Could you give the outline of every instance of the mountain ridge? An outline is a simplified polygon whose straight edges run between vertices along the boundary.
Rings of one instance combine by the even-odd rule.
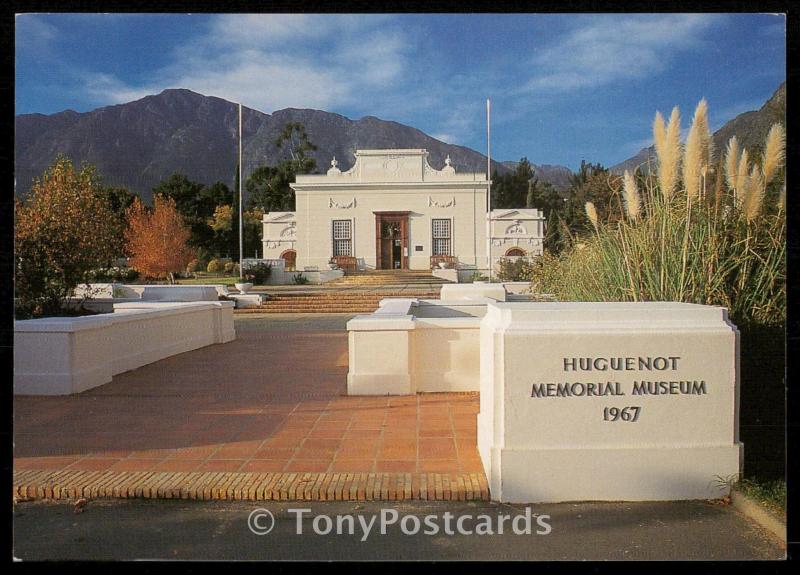
[[[175,171],[206,185],[219,181],[233,186],[237,160],[238,105],[216,96],[208,96],[183,88],[171,88],[130,102],[105,106],[86,112],[66,110],[52,114],[23,114],[15,117],[15,194],[26,195],[34,177],[41,175],[60,152],[79,164],[87,161],[97,167],[107,185],[123,186],[150,201],[152,188]],[[440,168],[448,154],[455,168],[462,171],[485,171],[486,156],[470,148],[440,141],[411,126],[369,115],[354,121],[338,113],[308,108],[286,108],[268,113],[243,106],[244,160],[244,177],[262,164],[274,165],[289,157],[289,151],[278,149],[273,142],[287,121],[301,122],[317,150],[310,154],[317,161],[317,170],[323,173],[334,155],[343,171],[353,166],[355,150],[375,148],[424,148],[428,150],[431,165]],[[498,161],[492,161],[492,168],[504,173],[509,169]]]
[[[723,153],[731,137],[736,134],[740,147],[747,148],[751,153],[762,146],[768,132],[774,122],[779,121],[785,121],[785,112],[786,84],[784,81],[766,102],[759,109],[742,113],[727,122],[712,134],[717,159]],[[620,174],[625,170],[646,169],[649,161],[655,161],[656,156],[654,146],[650,146],[641,149],[636,155],[609,168],[611,172]]]

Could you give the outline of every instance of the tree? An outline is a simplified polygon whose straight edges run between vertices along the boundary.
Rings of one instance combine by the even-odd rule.
[[[59,314],[74,288],[84,280],[85,273],[94,268],[109,264],[121,251],[122,228],[106,199],[98,191],[98,176],[93,166],[85,166],[77,173],[70,159],[61,156],[36,180],[26,201],[15,200],[15,292],[18,316]]]
[[[572,234],[588,231],[590,227],[585,211],[585,202],[592,202],[597,210],[599,220],[603,222],[617,221],[622,218],[622,211],[618,193],[621,186],[620,178],[614,176],[602,165],[589,163],[582,161],[579,171],[572,175],[568,201],[565,207],[563,219]]]
[[[265,211],[291,211],[295,209],[294,194],[289,184],[295,181],[295,174],[291,169],[291,162],[282,162],[279,167],[261,166],[252,172],[245,185],[248,196],[248,206],[257,207]]]
[[[288,149],[295,173],[309,173],[315,169],[316,163],[314,159],[307,156],[307,153],[317,150],[317,146],[309,141],[305,128],[301,123],[295,122],[287,122],[281,131],[274,141],[274,144],[281,150],[284,146]]]
[[[306,154],[317,149],[315,145],[309,141],[306,131],[302,124],[295,122],[288,122],[273,142],[280,149],[287,148],[290,157],[279,162],[277,166],[261,166],[252,172],[244,184],[248,194],[248,206],[266,211],[293,211],[295,207],[294,193],[290,186],[295,180],[297,174],[305,174],[312,173],[316,168],[316,161]]]
[[[516,166],[513,172],[501,175],[495,170],[492,176],[492,207],[496,209],[514,208],[518,208],[526,205],[529,188],[529,184],[534,178],[534,169],[526,157],[522,157]]]
[[[167,178],[161,181],[152,191],[154,197],[160,195],[174,200],[177,210],[186,218],[194,218],[198,216],[198,199],[203,188],[203,184],[189,180],[187,176],[181,173],[176,172]]]
[[[235,172],[234,185],[235,192],[232,197],[231,224],[231,232],[229,237],[228,252],[234,260],[239,261],[239,199],[240,176],[239,165],[237,164]]]
[[[217,206],[232,203],[234,198],[233,192],[221,181],[209,186],[189,180],[184,174],[174,173],[153,189],[153,196],[160,195],[174,199],[178,212],[183,216],[185,224],[189,226],[191,231],[190,245],[221,255],[229,250],[228,244],[220,244],[213,231],[208,225],[208,220],[212,217]]]
[[[120,220],[124,224],[126,210],[134,201],[138,196],[127,189],[123,187],[105,186],[97,186],[97,194],[106,201],[111,210]]]
[[[207,223],[214,233],[214,244],[220,248],[213,253],[220,256],[230,254],[231,245],[234,241],[233,218],[233,206],[229,204],[225,204],[216,206],[213,216],[207,219]],[[238,243],[238,235],[236,240]],[[239,234],[237,229],[236,234]]]
[[[169,279],[170,283],[174,283],[174,273],[185,269],[187,265],[195,256],[195,251],[188,246],[191,233],[177,209],[175,200],[158,194],[155,198],[152,210],[147,208],[137,199],[130,207],[127,212],[128,227],[125,234],[127,249],[130,254],[129,264],[146,276]]]
[[[244,221],[243,238],[243,246],[245,257],[256,254],[256,252],[261,250],[262,243],[261,242],[262,223],[264,211],[259,208],[254,208],[249,210],[244,211],[243,216]]]
[[[253,255],[261,248],[261,230],[264,211],[258,208],[244,211],[243,245],[245,257]],[[213,229],[220,239],[220,243],[224,240],[230,242],[233,235],[238,246],[238,227],[233,230],[234,210],[232,205],[222,205],[217,207],[214,216],[209,219],[209,225]]]

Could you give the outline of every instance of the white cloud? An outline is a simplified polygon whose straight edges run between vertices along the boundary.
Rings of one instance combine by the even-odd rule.
[[[195,70],[175,80],[175,85],[188,88],[203,94],[213,95],[269,112],[286,107],[299,107],[324,108],[348,98],[351,94],[348,86],[339,82],[335,74],[301,61],[290,62],[283,59],[274,59],[264,57],[234,62],[227,68],[220,68],[213,70]]]
[[[408,42],[403,33],[394,27],[385,16],[288,14],[284,15],[221,15],[213,18],[202,34],[179,46],[170,54],[170,64],[152,74],[146,85],[138,86],[127,85],[106,74],[94,74],[87,79],[90,92],[95,96],[106,95],[116,102],[128,101],[129,96],[159,92],[166,87],[180,87],[242,103],[247,106],[267,112],[287,107],[336,108],[363,98],[378,99],[397,87],[408,67]]]
[[[450,144],[457,143],[458,139],[454,135],[445,133],[436,133],[431,135],[431,137],[446,143]]]
[[[106,103],[115,104],[124,103],[139,99],[155,92],[159,92],[164,88],[146,87],[132,87],[122,82],[112,75],[101,73],[86,73],[81,75],[81,82],[79,87],[80,93],[87,93],[93,98],[98,101]]]
[[[697,47],[703,40],[703,34],[715,20],[716,16],[701,14],[674,14],[670,15],[601,15],[579,18],[579,23],[554,44],[544,48],[536,54],[532,63],[535,72],[533,77],[526,83],[523,90],[531,92],[560,92],[599,87],[623,80],[646,77],[663,71],[670,63],[672,55],[678,51]]]
[[[54,26],[46,22],[36,15],[32,14],[15,14],[15,43],[17,52],[23,50],[30,54],[40,54],[49,50],[50,46],[57,38],[57,31]]]
[[[275,47],[284,44],[299,44],[311,38],[316,39],[347,35],[377,26],[384,22],[388,17],[380,15],[287,14],[229,14],[217,16],[212,22],[209,32],[209,40],[218,45],[229,45],[251,47]]]

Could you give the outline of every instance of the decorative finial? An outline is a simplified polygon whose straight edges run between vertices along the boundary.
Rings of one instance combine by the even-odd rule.
[[[341,170],[337,167],[338,163],[334,156],[331,162],[331,167],[327,172],[328,175],[337,175],[341,174]]]
[[[454,174],[455,170],[451,164],[452,163],[449,154],[448,154],[445,160],[445,166],[442,170],[443,173],[450,174]]]

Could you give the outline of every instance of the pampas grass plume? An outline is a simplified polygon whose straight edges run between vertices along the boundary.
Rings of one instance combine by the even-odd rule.
[[[672,111],[669,122],[664,131],[663,126],[663,118],[657,115],[654,127],[654,133],[658,158],[658,177],[661,190],[665,203],[669,203],[673,192],[678,182],[679,176],[681,147],[680,142],[680,114],[677,105]]]
[[[587,216],[591,222],[597,232],[599,233],[599,229],[598,216],[596,208],[592,202],[586,202],[585,209]]]
[[[703,121],[701,117],[703,110],[702,106],[706,100],[701,100],[697,107],[689,133],[687,137],[684,151],[683,166],[683,175],[684,185],[689,199],[693,199],[699,194],[702,169],[707,166],[704,156],[704,146]]]
[[[625,204],[625,208],[628,216],[632,221],[636,221],[640,215],[641,207],[641,200],[638,188],[634,176],[626,169],[623,176],[623,196]]]
[[[743,207],[746,218],[748,222],[752,222],[760,213],[765,193],[765,181],[762,172],[758,165],[754,164],[750,173],[746,180],[746,194]]]
[[[763,158],[763,175],[765,185],[770,183],[778,170],[782,167],[785,157],[785,153],[786,137],[782,124],[774,123],[767,136]]]
[[[736,171],[735,189],[740,190],[744,193],[747,181],[749,169],[749,157],[747,149],[742,149],[738,164]]]
[[[727,185],[729,189],[735,189],[737,185],[737,172],[739,160],[739,146],[736,136],[732,136],[727,145],[725,157],[725,176]]]

